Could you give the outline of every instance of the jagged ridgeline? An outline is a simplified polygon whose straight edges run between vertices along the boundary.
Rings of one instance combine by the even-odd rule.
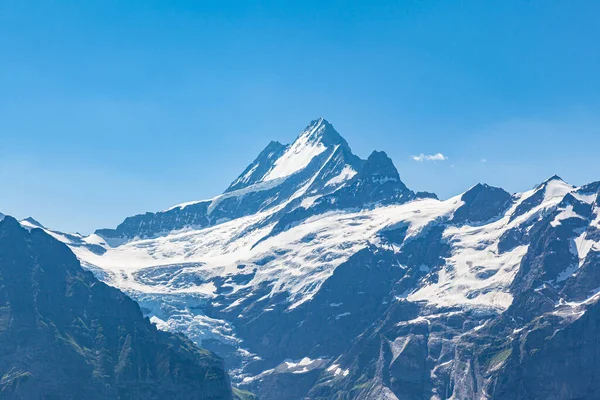
[[[511,194],[500,188],[481,183],[452,198],[440,200],[432,193],[414,191],[406,186],[386,153],[375,151],[366,159],[358,158],[331,124],[320,118],[310,123],[289,146],[272,141],[222,194],[211,199],[180,204],[169,209],[128,217],[116,229],[101,229],[88,236],[55,232],[27,219],[22,226],[37,226],[67,244],[86,268],[103,281],[128,293],[160,330],[183,333],[199,345],[223,357],[234,385],[264,399],[597,399],[600,392],[598,323],[600,290],[600,182],[574,187],[555,175],[524,193]]]

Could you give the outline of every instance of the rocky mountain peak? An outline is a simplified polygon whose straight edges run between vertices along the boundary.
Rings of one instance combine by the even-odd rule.
[[[556,175],[553,175],[544,182],[545,183],[552,181],[560,181],[564,182],[564,180],[559,176],[555,174]]]
[[[360,178],[364,180],[370,178],[373,182],[382,183],[389,181],[400,182],[400,177],[398,172],[392,161],[384,151],[373,151],[368,158],[360,172]]]
[[[339,146],[350,152],[347,142],[325,118],[319,118],[310,122],[291,144],[285,145],[273,140],[227,189],[226,193],[244,188],[260,182],[265,182],[288,177],[307,167],[314,158]]]
[[[484,184],[479,183],[460,196],[464,204],[456,210],[453,217],[453,223],[482,223],[493,219],[501,215],[507,208],[511,200],[511,195],[503,189]]]
[[[561,184],[568,185],[561,177],[555,174],[550,177],[537,186],[536,189],[539,189],[547,187],[548,185],[555,184]]]
[[[17,220],[13,217],[8,215],[2,215],[3,217],[1,220],[2,224],[0,226],[0,235],[4,236],[20,232],[25,233],[21,228],[21,226]]]
[[[24,219],[20,221],[20,222],[32,227],[44,228],[44,226],[39,222],[32,217],[28,217]]]
[[[338,145],[343,145],[347,146],[347,142],[345,140],[335,129],[332,124],[323,118],[319,118],[310,122],[301,134],[297,138],[291,146],[292,146],[297,142],[302,142],[305,140],[312,143],[319,142],[328,147]]]

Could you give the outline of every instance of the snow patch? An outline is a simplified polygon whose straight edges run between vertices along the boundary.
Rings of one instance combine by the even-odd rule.
[[[552,222],[551,220],[551,226],[556,227],[560,225],[562,220],[565,220],[571,218],[581,218],[574,210],[572,205],[568,205],[565,209],[558,214],[556,216]]]
[[[341,172],[336,176],[327,181],[328,182],[324,185],[327,186],[334,186],[342,183],[348,180],[349,180],[357,174],[357,173],[351,166],[347,165],[345,165]]]
[[[346,312],[336,315],[335,319],[337,320],[344,317],[351,315],[351,313],[349,312]]]
[[[349,369],[343,369],[337,364],[333,364],[325,370],[328,372],[334,373],[333,374],[334,376],[338,376],[340,375],[344,377],[346,377],[349,373],[350,372]]]
[[[437,282],[428,284],[408,296],[409,301],[424,301],[441,306],[477,305],[504,310],[512,303],[512,296],[509,292],[508,288],[518,270],[522,258],[526,253],[529,246],[519,246],[509,252],[500,253],[497,248],[500,237],[509,227],[508,216],[498,221],[482,226],[476,226],[448,227],[444,233],[444,238],[453,245],[453,252],[439,272]]]
[[[304,198],[301,203],[300,206],[306,209],[310,208],[314,202],[321,196],[311,196]]]
[[[313,158],[317,156],[326,150],[326,146],[320,141],[318,135],[325,129],[325,125],[319,122],[300,134],[300,135],[294,142],[274,164],[270,171],[261,179],[264,181],[270,181],[275,179],[287,177],[304,168],[311,162]]]

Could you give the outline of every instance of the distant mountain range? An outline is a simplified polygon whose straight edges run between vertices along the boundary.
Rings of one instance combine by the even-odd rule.
[[[264,399],[600,399],[600,340],[600,304],[600,181],[575,188],[555,175],[526,193],[514,194],[480,183],[455,197],[440,201],[434,194],[409,190],[386,153],[375,151],[365,161],[353,154],[348,144],[327,120],[313,120],[289,146],[272,141],[220,196],[126,218],[116,229],[100,229],[88,237],[52,231],[31,219],[20,221],[37,236],[43,231],[68,245],[81,263],[99,279],[131,296],[160,330],[183,333],[195,343],[223,357],[234,385]]]

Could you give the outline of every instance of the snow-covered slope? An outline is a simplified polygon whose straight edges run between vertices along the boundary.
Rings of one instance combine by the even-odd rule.
[[[306,301],[332,273],[335,268],[368,244],[379,241],[378,234],[383,228],[403,222],[409,226],[406,239],[416,236],[429,222],[452,213],[459,201],[454,199],[445,202],[429,199],[424,199],[401,205],[393,205],[364,210],[347,212],[332,212],[312,217],[280,234],[260,241],[271,230],[272,224],[250,230],[270,215],[266,212],[241,218],[208,228],[183,232],[152,239],[133,241],[114,248],[108,248],[106,253],[100,255],[92,253],[85,247],[74,248],[75,253],[83,260],[111,273],[117,286],[132,290],[165,292],[180,291],[179,282],[167,281],[159,285],[152,283],[145,285],[135,279],[135,274],[141,270],[168,264],[194,264],[198,267],[185,267],[185,273],[196,275],[205,281],[254,271],[252,280],[242,285],[230,284],[233,295],[244,288],[267,282],[272,284],[272,294],[285,291],[293,303]],[[190,284],[184,291],[208,294],[205,284],[197,285]]]
[[[409,300],[418,301],[425,301],[438,305],[452,306],[469,305],[487,305],[505,310],[513,302],[509,289],[523,257],[527,252],[529,244],[523,243],[508,251],[499,251],[499,245],[503,235],[512,230],[523,226],[527,227],[531,220],[538,218],[556,207],[566,194],[575,189],[558,178],[546,182],[534,190],[514,196],[514,202],[501,217],[486,224],[468,224],[448,227],[444,232],[444,239],[452,244],[452,253],[446,260],[446,266],[438,272],[437,282],[421,287],[409,296]],[[528,204],[528,200],[540,194],[542,201],[525,210],[524,205]],[[515,218],[517,208],[524,211]]]
[[[323,118],[311,124],[305,131],[301,133],[294,143],[286,149],[284,153],[274,162],[273,167],[260,180],[268,181],[289,176],[300,170],[305,168],[313,158],[317,156],[326,150],[326,146],[322,141],[323,134],[327,128],[323,123]]]
[[[180,331],[226,358],[235,381],[269,399],[285,389],[290,398],[330,398],[335,393],[354,393],[349,398],[376,398],[383,393],[390,398],[468,398],[490,390],[487,369],[480,378],[468,373],[463,364],[469,362],[462,344],[476,331],[490,336],[490,343],[509,337],[490,333],[503,320],[503,329],[526,329],[533,319],[549,313],[562,321],[573,321],[598,299],[600,275],[594,272],[600,265],[600,183],[575,188],[554,176],[528,192],[513,195],[482,183],[451,199],[441,201],[429,194],[416,194],[403,184],[393,164],[384,152],[374,152],[366,161],[354,156],[346,142],[326,120],[312,121],[288,147],[273,141],[221,195],[212,199],[181,204],[164,211],[129,217],[115,229],[103,229],[88,237],[48,232],[68,244],[81,261],[101,279],[131,294],[160,328]],[[428,387],[427,397],[405,389],[422,385]],[[23,226],[43,228],[40,224],[22,220]],[[418,378],[413,376],[417,363],[422,370]],[[396,387],[389,377],[405,383]]]
[[[460,196],[444,201],[433,199],[418,199],[404,204],[379,206],[365,209],[334,210],[312,216],[275,236],[269,235],[275,223],[265,224],[281,206],[206,228],[185,230],[150,239],[134,240],[116,247],[105,246],[106,252],[95,252],[84,246],[73,246],[74,252],[84,261],[107,272],[113,277],[111,283],[125,290],[153,293],[190,293],[214,297],[218,288],[212,280],[252,273],[252,279],[246,282],[224,284],[234,297],[247,289],[269,283],[269,296],[285,292],[291,308],[311,298],[336,268],[351,256],[370,244],[395,247],[381,240],[381,233],[395,226],[406,226],[403,242],[419,237],[424,229],[439,224],[444,226],[442,241],[450,244],[450,254],[445,259],[445,267],[436,272],[438,282],[421,285],[408,295],[408,301],[423,301],[441,306],[476,305],[505,309],[511,304],[510,285],[528,248],[528,243],[518,245],[508,251],[499,251],[499,244],[507,233],[519,228],[527,229],[532,222],[555,210],[566,194],[577,190],[556,178],[529,192],[515,195],[511,204],[502,215],[486,224],[450,224],[454,212],[464,204]],[[153,281],[139,278],[141,272],[167,265],[181,266],[175,277]],[[583,233],[577,240],[579,251],[583,256],[596,246],[595,242],[584,239]],[[570,206],[555,217],[552,224],[577,215]],[[98,245],[105,244],[99,236],[93,235],[82,242]],[[542,201],[524,210],[530,199],[541,194]],[[591,203],[592,197],[578,196]],[[428,272],[431,266],[423,265],[421,269]]]

